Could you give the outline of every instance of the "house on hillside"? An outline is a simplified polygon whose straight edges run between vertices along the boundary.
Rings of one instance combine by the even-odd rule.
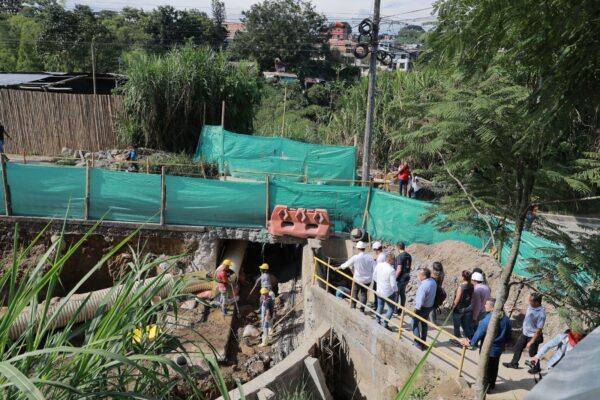
[[[392,55],[393,60],[392,64],[384,68],[392,71],[399,70],[408,72],[412,70],[418,55],[419,49],[409,49],[403,46],[397,46],[394,39],[384,39],[379,42],[379,49]]]
[[[224,24],[225,28],[227,31],[227,35],[225,40],[227,44],[228,44],[232,43],[235,39],[236,34],[241,31],[245,31],[245,24],[238,22],[225,22]]]

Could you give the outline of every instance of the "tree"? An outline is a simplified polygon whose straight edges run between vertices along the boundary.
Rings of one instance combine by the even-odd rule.
[[[419,25],[407,25],[400,29],[396,38],[396,42],[400,44],[419,44],[423,43],[423,36],[425,32],[424,28]]]
[[[171,6],[160,6],[151,12],[145,22],[145,31],[150,37],[150,45],[154,47],[153,52],[162,53],[169,51],[173,46],[183,45],[188,42],[197,45],[203,45],[210,44],[214,33],[214,25],[206,13],[195,10],[177,10]]]
[[[472,99],[460,97],[460,93],[451,93],[456,103],[444,104],[434,122],[423,127],[413,139],[433,154],[439,153],[441,165],[446,164],[446,180],[451,181],[453,175],[463,196],[452,196],[445,202],[446,210],[481,220],[504,210],[503,204],[511,204],[513,208],[504,214],[513,225],[511,236],[511,250],[496,294],[497,302],[481,352],[475,398],[485,397],[483,385],[490,349],[508,293],[512,273],[518,253],[525,217],[535,194],[542,199],[553,199],[567,192],[573,197],[590,192],[590,187],[569,175],[575,161],[589,151],[597,135],[598,123],[596,105],[600,102],[598,80],[600,65],[597,61],[600,43],[597,39],[600,21],[596,1],[588,0],[572,3],[567,0],[543,1],[524,0],[519,2],[445,0],[436,4],[438,23],[428,42],[433,62],[441,67],[459,70],[475,83],[471,90]],[[501,78],[502,85],[491,91],[479,86],[497,77]],[[489,193],[490,189],[500,190],[498,182],[511,182],[511,186],[498,193]],[[510,126],[503,122],[502,113],[514,113]],[[503,103],[502,98],[519,92],[513,103]],[[476,127],[468,123],[464,113],[480,122]],[[506,155],[500,159],[493,152]]]
[[[126,144],[142,145],[172,151],[193,151],[196,147],[200,131],[203,123],[219,123],[221,115],[221,102],[226,101],[226,128],[241,132],[248,132],[251,128],[259,92],[256,69],[244,64],[234,65],[228,62],[225,55],[205,47],[197,48],[191,45],[187,45],[180,48],[173,49],[162,55],[151,55],[144,53],[136,53],[131,55],[127,63],[128,82],[120,88],[125,97],[126,119],[122,122],[121,137]],[[206,121],[203,112],[206,107]]]
[[[271,69],[274,64],[274,60],[278,58],[285,65],[294,66],[307,59],[319,56],[323,51],[322,47],[328,39],[328,35],[323,33],[323,27],[326,20],[325,16],[317,12],[312,3],[300,0],[264,0],[263,2],[252,5],[250,10],[244,11],[242,19],[246,30],[238,33],[232,47],[232,53],[237,59],[250,58],[257,61],[262,69]]]
[[[224,42],[227,35],[227,30],[225,26],[226,15],[225,6],[224,2],[216,0],[212,0],[212,18],[214,26],[213,31],[213,35],[212,42],[214,47],[220,47]]]

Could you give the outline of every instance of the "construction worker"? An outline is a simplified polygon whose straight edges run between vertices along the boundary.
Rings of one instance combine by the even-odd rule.
[[[356,309],[356,299],[358,298],[361,304],[361,310],[364,314],[365,310],[364,304],[367,302],[367,287],[371,284],[375,262],[374,258],[365,252],[367,246],[365,242],[359,241],[356,246],[359,252],[341,265],[335,270],[352,268],[354,281],[360,284],[355,284],[351,295],[353,299],[351,307]]]
[[[278,296],[278,279],[269,270],[269,265],[266,263],[264,263],[258,267],[261,273],[259,277],[256,280],[255,284],[250,292],[251,295],[259,284],[261,288],[266,288],[270,291],[274,292],[275,296]]]
[[[274,302],[272,297],[267,288],[263,287],[260,291],[261,297],[261,325],[263,330],[262,335],[262,341],[260,345],[262,347],[266,346],[268,341],[269,330],[272,326],[272,322],[274,313]]]
[[[229,279],[230,273],[234,272],[230,270],[230,266],[232,265],[231,261],[226,259],[217,269],[215,272],[216,280],[218,283],[219,299],[219,303],[222,313],[227,316],[227,309],[229,301],[227,292],[229,287],[231,287],[233,292],[233,287]]]

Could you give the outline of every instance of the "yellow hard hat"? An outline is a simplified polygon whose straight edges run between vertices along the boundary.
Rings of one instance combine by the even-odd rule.
[[[232,264],[232,263],[229,259],[225,259],[222,263],[224,265],[231,266]]]
[[[268,294],[269,290],[266,288],[261,288],[260,290],[260,294],[264,295],[267,294]]]
[[[263,270],[267,270],[269,269],[269,265],[266,263],[264,263],[258,267],[260,268],[258,269]]]

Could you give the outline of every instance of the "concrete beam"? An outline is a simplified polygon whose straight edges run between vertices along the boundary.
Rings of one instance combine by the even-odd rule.
[[[309,374],[312,379],[320,400],[333,400],[333,398],[327,387],[326,380],[323,372],[319,363],[319,360],[313,357],[307,357],[304,361],[305,366]]]

